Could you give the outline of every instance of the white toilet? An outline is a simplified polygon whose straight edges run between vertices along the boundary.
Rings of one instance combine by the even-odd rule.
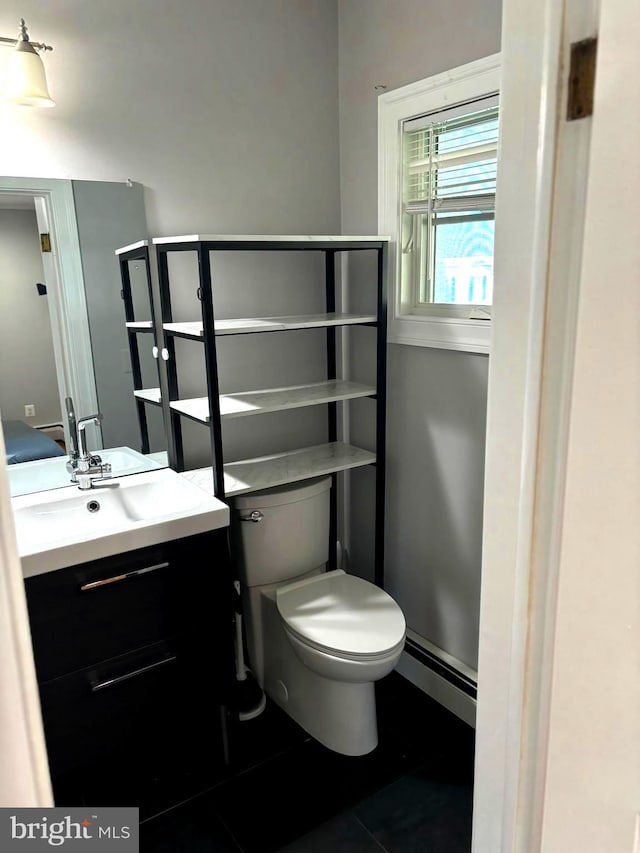
[[[386,592],[366,581],[339,570],[325,572],[329,548],[329,500],[331,477],[325,477],[236,497],[233,518],[243,596],[250,662],[258,682],[268,695],[314,738],[334,751],[351,756],[369,753],[377,744],[374,683],[392,671],[402,653],[406,627],[401,608]]]

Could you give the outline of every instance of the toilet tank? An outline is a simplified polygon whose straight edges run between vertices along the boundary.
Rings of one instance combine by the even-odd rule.
[[[327,563],[329,552],[329,529],[331,477],[326,476],[235,497],[232,514],[232,523],[238,559],[238,569],[241,581],[248,587],[279,583],[293,579]],[[243,521],[253,513],[258,513],[259,521]]]

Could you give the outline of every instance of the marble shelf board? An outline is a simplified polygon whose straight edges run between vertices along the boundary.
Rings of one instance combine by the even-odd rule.
[[[363,236],[329,235],[227,235],[221,234],[213,235],[195,234],[170,237],[153,238],[152,242],[156,245],[191,242],[212,242],[216,241],[225,242],[282,242],[317,243],[328,242],[332,243],[373,242],[388,242],[391,237],[376,235]]]
[[[137,398],[157,405],[161,405],[161,395],[160,388],[150,388],[148,389],[144,389],[134,390],[134,396]]]
[[[142,240],[135,243],[116,249],[115,252],[116,255],[124,254],[130,251],[140,248],[145,247],[149,245],[149,240]]]
[[[330,380],[310,384],[278,388],[257,390],[220,395],[219,401],[221,417],[227,419],[316,405],[343,400],[375,395],[376,391],[375,387],[344,380]],[[210,417],[208,397],[202,397],[171,402],[171,408],[203,423],[209,423]]]
[[[188,417],[206,424],[210,422],[209,402],[207,397],[200,397],[174,401],[170,402],[170,408]]]
[[[215,335],[225,335],[280,331],[309,328],[322,328],[335,326],[372,323],[376,323],[376,315],[367,315],[340,313],[333,312],[329,313],[261,318],[243,318],[220,320],[215,321]],[[202,338],[204,334],[202,321],[170,323],[164,323],[164,330],[183,336],[197,338]]]
[[[142,321],[126,322],[125,326],[129,329],[147,331],[153,331],[153,324],[151,320],[147,321]]]
[[[373,464],[376,458],[375,454],[357,447],[339,442],[324,444],[258,458],[229,463],[224,466],[225,491],[227,498],[242,494],[353,468]],[[182,473],[185,477],[212,495],[213,489],[213,476],[211,466]]]

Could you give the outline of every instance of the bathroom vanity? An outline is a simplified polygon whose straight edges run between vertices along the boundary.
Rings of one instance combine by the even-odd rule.
[[[64,787],[73,779],[75,801],[99,781],[106,780],[99,801],[138,803],[137,792],[127,795],[122,781],[136,776],[143,787],[160,774],[172,775],[176,767],[199,770],[208,783],[219,780],[228,763],[227,726],[230,721],[234,672],[232,587],[228,543],[229,508],[170,469],[153,470],[116,478],[101,488],[66,488],[13,497],[14,517],[25,585],[45,734],[56,803],[65,802]]]
[[[99,774],[104,765],[119,762],[124,774],[146,765],[170,764],[189,754],[208,766],[213,779],[222,772],[225,764],[225,727],[233,673],[233,659],[229,570],[225,528],[41,574],[25,579],[34,651],[51,772],[54,779],[74,769]]]

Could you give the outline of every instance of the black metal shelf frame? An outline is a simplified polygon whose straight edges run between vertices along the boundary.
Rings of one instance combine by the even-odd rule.
[[[384,530],[386,431],[386,357],[388,244],[387,240],[291,241],[202,239],[196,241],[159,243],[155,244],[159,284],[162,327],[173,322],[168,255],[173,252],[197,252],[199,280],[198,297],[200,302],[204,337],[200,339],[165,329],[164,334],[168,357],[165,363],[168,395],[163,397],[164,421],[170,425],[168,440],[169,465],[178,471],[184,471],[184,453],[181,418],[190,416],[170,407],[170,403],[179,399],[175,346],[175,337],[203,342],[210,415],[209,427],[214,488],[217,497],[225,501],[222,425],[220,413],[214,306],[210,251],[321,251],[325,258],[325,309],[327,313],[336,311],[336,261],[339,254],[346,251],[375,251],[377,255],[376,297],[377,321],[356,324],[376,328],[376,393],[373,397],[376,408],[376,422],[374,582],[382,588],[384,584]],[[332,476],[330,515],[331,568],[336,565],[337,519],[337,471]],[[326,326],[326,379],[337,379],[336,326]],[[327,407],[328,442],[336,441],[338,432],[338,402],[328,402]],[[245,334],[264,334],[258,331]]]
[[[125,323],[132,323],[136,322],[129,269],[129,261],[139,261],[143,263],[145,268],[150,310],[151,328],[135,328],[127,327],[127,335],[132,371],[134,391],[144,390],[143,386],[137,333],[154,334],[154,341],[157,347],[156,330],[150,263],[150,255],[148,246],[142,245],[118,255],[122,288],[120,293],[124,303],[125,317]],[[141,436],[141,452],[146,455],[150,450],[146,408],[146,404],[159,405],[153,401],[140,398],[136,396],[135,401]]]

